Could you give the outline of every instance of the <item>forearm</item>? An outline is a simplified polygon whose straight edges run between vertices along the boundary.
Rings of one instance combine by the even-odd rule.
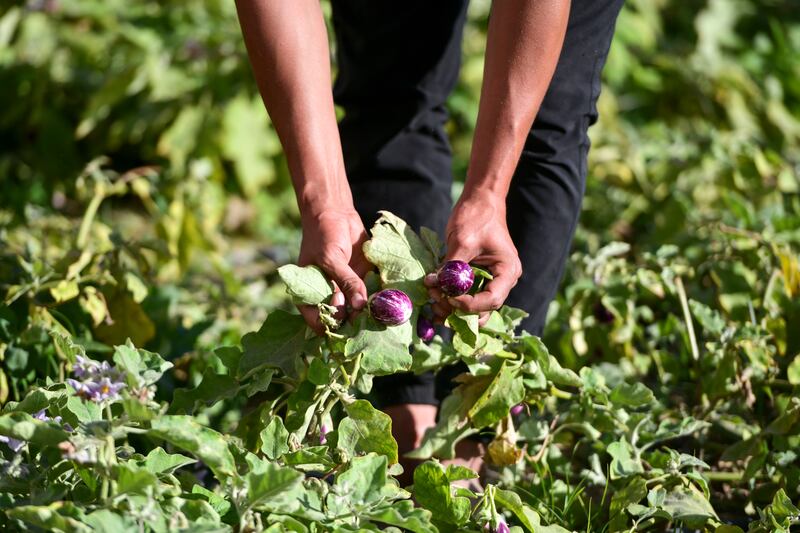
[[[529,131],[550,82],[558,60],[565,35],[569,10],[569,0],[497,0],[493,3],[488,32],[483,84],[468,174],[462,198],[496,199],[502,205]]]
[[[249,56],[263,100],[282,143],[303,216],[315,216],[327,206],[347,207],[352,205],[352,198],[346,179],[332,96],[328,43],[324,20],[318,0],[265,1],[253,0],[237,0],[236,4]]]

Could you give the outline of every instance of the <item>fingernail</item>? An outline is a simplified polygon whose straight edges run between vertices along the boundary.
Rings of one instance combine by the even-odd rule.
[[[431,273],[426,275],[424,279],[424,283],[430,285],[435,285],[437,282],[437,276],[435,273]]]
[[[345,298],[343,293],[339,292],[337,292],[333,294],[331,301],[331,305],[335,307],[340,307],[344,306],[345,302]]]
[[[351,300],[351,304],[354,309],[359,310],[363,308],[366,304],[366,300],[360,294],[356,294]]]
[[[450,297],[448,298],[447,299],[448,303],[453,307],[458,308],[460,308],[460,302],[459,302],[454,298]]]

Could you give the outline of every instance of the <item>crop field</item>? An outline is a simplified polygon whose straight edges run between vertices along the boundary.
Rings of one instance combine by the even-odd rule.
[[[415,231],[386,211],[371,230],[364,252],[376,270],[365,279],[376,308],[342,324],[333,316],[331,282],[315,267],[296,267],[300,236],[299,215],[284,156],[254,83],[232,1],[29,0],[0,8],[0,408],[0,531],[219,532],[593,532],[674,531],[786,533],[800,529],[800,10],[793,0],[629,0],[621,14],[605,73],[581,218],[565,274],[541,338],[517,329],[524,312],[504,306],[480,326],[477,315],[454,312],[446,321],[453,338],[420,336],[428,295],[422,279],[440,268],[445,249],[434,231]],[[421,463],[404,486],[390,418],[371,403],[373,377],[439,369],[460,361],[467,366],[414,455]],[[466,170],[478,106],[489,1],[470,4],[460,82],[448,103],[457,198]],[[444,463],[464,438],[486,436],[488,475]],[[294,305],[318,305],[326,333],[314,336]],[[475,269],[476,288],[487,273]]]

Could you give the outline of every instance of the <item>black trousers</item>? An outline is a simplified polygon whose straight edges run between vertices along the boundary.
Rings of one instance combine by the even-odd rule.
[[[444,103],[458,80],[467,0],[410,0],[399,4],[385,0],[333,0],[333,21],[337,44],[338,75],[334,87],[334,99],[346,111],[339,125],[345,161],[356,207],[368,228],[372,226],[379,210],[388,210],[406,220],[415,230],[424,225],[443,234],[451,209],[451,150],[444,128],[448,115]],[[573,0],[564,44],[553,79],[527,139],[513,178],[507,201],[508,228],[522,260],[523,275],[505,303],[530,313],[521,328],[540,335],[548,307],[559,285],[579,215],[585,185],[589,144],[588,129],[597,119],[596,101],[600,92],[600,77],[623,0]],[[401,403],[438,403],[450,389],[450,380],[459,369],[446,369],[437,376],[392,375],[376,380],[375,392],[383,406]]]

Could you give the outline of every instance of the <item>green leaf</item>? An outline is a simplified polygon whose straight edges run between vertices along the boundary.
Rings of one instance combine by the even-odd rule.
[[[115,466],[117,486],[117,490],[119,494],[128,493],[136,493],[146,495],[150,495],[154,487],[158,484],[158,480],[155,474],[145,467],[141,467],[133,463],[130,462],[121,464]]]
[[[364,456],[353,458],[348,469],[335,477],[335,487],[342,493],[348,494],[349,503],[362,504],[380,501],[396,494],[399,489],[387,476],[387,457],[383,455],[370,454]]]
[[[46,531],[60,531],[73,533],[91,533],[93,529],[68,516],[64,516],[58,512],[62,509],[74,507],[70,502],[62,502],[58,501],[46,506],[24,505],[3,510],[8,517],[26,522],[27,523],[41,528]]]
[[[271,126],[260,99],[251,97],[244,91],[239,91],[236,97],[230,100],[224,110],[219,140],[221,150],[225,157],[233,162],[237,178],[247,198],[253,198],[275,179],[276,170],[272,157],[280,151],[279,141],[275,132]]]
[[[148,453],[144,461],[143,466],[149,471],[154,474],[171,474],[181,467],[198,462],[194,459],[180,454],[169,454],[160,447],[156,447]]]
[[[525,394],[524,386],[519,373],[519,367],[513,367],[503,363],[495,377],[483,393],[469,410],[468,414],[475,427],[480,428],[491,426],[507,416],[513,406],[523,401]]]
[[[607,453],[612,456],[611,469],[611,475],[612,479],[616,479],[643,472],[643,467],[640,460],[634,458],[634,449],[628,442],[621,438],[620,440],[612,443],[607,446]]]
[[[107,509],[99,509],[86,516],[83,520],[84,523],[90,526],[94,532],[109,533],[136,530],[137,526],[135,522],[128,518],[115,513]]]
[[[680,485],[675,487],[666,494],[662,507],[666,511],[675,519],[694,523],[703,522],[707,519],[712,518],[718,518],[711,505],[701,492],[692,485],[684,486]]]
[[[343,407],[349,418],[343,419],[338,428],[339,436],[351,441],[355,440],[355,451],[366,453],[373,452],[386,457],[391,465],[398,461],[398,449],[397,444],[392,435],[392,420],[387,414],[374,408],[368,400],[357,400]],[[351,435],[357,436],[354,440]]]
[[[318,357],[312,359],[309,365],[307,377],[310,382],[316,385],[321,386],[329,385],[331,373],[330,367]]]
[[[261,450],[269,459],[273,460],[277,459],[290,450],[288,442],[289,437],[289,433],[284,426],[283,421],[279,416],[274,416],[266,427],[260,432]]]
[[[83,400],[77,396],[72,395],[67,398],[65,406],[67,412],[62,410],[61,415],[65,422],[70,423],[73,427],[77,427],[81,423],[87,423],[103,419],[100,405],[94,402],[88,402]]]
[[[632,384],[622,383],[616,386],[611,392],[609,397],[610,401],[617,405],[631,407],[640,407],[652,403],[655,399],[653,392],[642,383],[637,382]]]
[[[183,413],[192,414],[199,404],[210,406],[221,400],[234,397],[239,390],[239,384],[237,380],[226,374],[217,374],[214,368],[206,367],[201,381],[194,389],[176,389],[169,410],[170,415]]]
[[[350,358],[362,353],[361,367],[364,372],[375,375],[388,375],[409,370],[412,363],[412,358],[409,347],[413,339],[411,321],[400,325],[388,327],[378,323],[369,317],[361,317],[359,324],[360,328],[355,336],[348,339],[345,348],[345,355]]]
[[[464,525],[468,521],[471,509],[470,500],[466,497],[454,496],[445,471],[438,462],[427,461],[417,467],[414,471],[414,477],[413,494],[416,501],[422,506],[430,511],[436,520],[458,526]]]
[[[706,332],[716,337],[721,335],[726,325],[724,318],[715,310],[701,303],[694,300],[689,300],[689,306],[692,313]]]
[[[362,515],[366,519],[398,527],[405,531],[410,531],[416,533],[433,533],[437,530],[431,523],[431,512],[424,509],[415,508],[414,504],[408,500],[401,500],[392,503],[391,506],[382,507],[376,510],[370,510]]]
[[[156,383],[167,369],[172,368],[172,363],[166,361],[158,354],[141,349],[137,349],[129,339],[125,345],[116,346],[113,358],[118,367],[126,372],[126,379],[130,387],[140,387],[150,385]]]
[[[329,453],[329,447],[326,445],[318,446],[307,446],[294,452],[287,453],[282,456],[282,460],[286,465],[290,465],[299,470],[317,472],[325,472],[332,469],[336,466]]]
[[[615,492],[612,497],[610,505],[610,531],[619,531],[627,529],[626,525],[628,521],[625,515],[624,510],[632,504],[636,504],[646,497],[648,492],[646,482],[642,477],[636,476],[622,489]]]
[[[69,434],[52,422],[42,421],[32,417],[28,414],[23,412],[13,412],[8,414],[0,415],[0,434],[35,444],[45,446],[54,446],[63,441],[68,440]]]
[[[281,370],[290,377],[298,377],[297,365],[306,343],[307,327],[303,318],[299,315],[291,314],[282,310],[275,310],[269,315],[259,331],[246,334],[242,339],[242,343],[244,351],[239,365],[239,377],[244,378],[265,367],[276,368]]]
[[[540,518],[537,512],[526,505],[522,503],[520,496],[514,492],[498,488],[494,490],[495,501],[508,510],[512,512],[528,531],[535,533],[540,532]]]
[[[299,498],[302,493],[302,481],[304,477],[302,473],[290,467],[283,467],[273,463],[263,461],[257,471],[253,471],[246,476],[248,503],[250,507],[274,512],[289,513],[298,508],[300,504]]]
[[[471,348],[475,348],[477,343],[479,328],[478,322],[480,317],[476,314],[470,314],[457,310],[446,319],[446,325],[454,331],[461,341]]]
[[[193,454],[211,468],[218,478],[233,476],[235,472],[235,465],[233,457],[228,448],[228,443],[220,433],[201,425],[190,416],[184,415],[166,415],[151,421],[151,429],[147,432],[151,437],[163,439],[177,447]]]
[[[371,230],[371,239],[364,243],[364,252],[367,259],[378,268],[384,288],[396,288],[404,291],[416,305],[424,305],[428,299],[428,293],[423,281],[425,275],[435,271],[438,262],[428,247],[403,220],[386,211],[380,211],[381,215]]]
[[[555,357],[551,355],[540,338],[529,335],[525,335],[520,339],[519,348],[527,360],[531,359],[538,363],[544,373],[546,378],[556,385],[579,387],[582,385],[582,381],[578,375],[571,370],[563,368]]]
[[[428,343],[420,342],[414,345],[411,355],[412,357],[412,364],[410,370],[416,374],[420,374],[429,371],[434,371],[458,361],[459,357],[458,353],[453,349],[450,343],[444,342],[442,338],[437,335]]]
[[[800,355],[797,355],[792,362],[788,365],[787,370],[787,378],[791,385],[800,385]]]
[[[430,251],[435,263],[438,264],[444,253],[444,245],[436,232],[427,227],[424,226],[420,228],[420,237]]]
[[[287,287],[287,293],[292,297],[294,304],[316,305],[320,303],[326,303],[333,294],[333,289],[331,283],[324,274],[321,269],[313,265],[301,267],[292,264],[279,267],[278,272],[280,277]]]

